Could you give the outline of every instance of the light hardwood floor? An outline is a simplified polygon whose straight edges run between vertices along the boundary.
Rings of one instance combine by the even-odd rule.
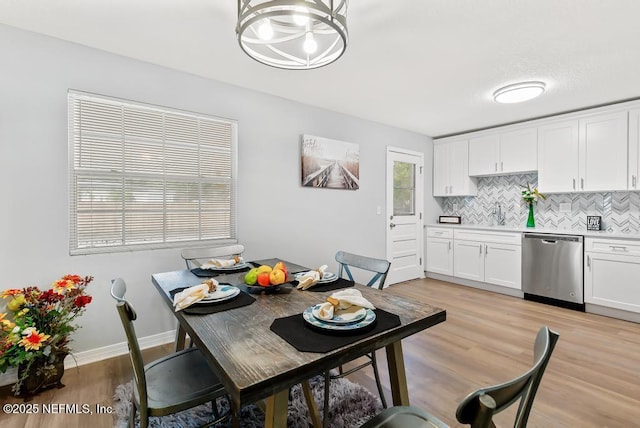
[[[407,339],[403,343],[411,404],[424,408],[452,426],[460,426],[454,418],[458,402],[474,389],[508,380],[527,369],[532,359],[533,341],[539,327],[545,324],[560,334],[560,339],[542,381],[529,422],[529,427],[627,427],[640,426],[640,324],[572,311],[429,279],[409,282],[392,287],[405,296],[447,309],[447,321]],[[65,388],[43,392],[30,403],[88,404],[95,413],[95,405],[110,406],[114,387],[130,379],[130,365],[127,355],[67,371],[63,379]],[[36,415],[8,415],[0,412],[0,427],[112,427],[114,422],[111,415],[40,414]],[[372,392],[376,391],[370,368],[351,375],[351,379],[368,387]],[[512,426],[513,410],[508,410],[497,418],[498,424],[504,427]],[[169,352],[169,345],[146,351],[145,358],[152,359]],[[23,403],[11,396],[8,386],[0,389],[0,402]],[[387,378],[383,351],[379,351],[381,373],[385,382]]]

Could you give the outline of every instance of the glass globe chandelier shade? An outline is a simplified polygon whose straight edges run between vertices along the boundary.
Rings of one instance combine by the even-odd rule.
[[[286,69],[313,69],[327,65],[335,61],[344,53],[348,43],[347,16],[347,0],[238,0],[238,21],[236,29],[239,44],[246,54],[257,61],[270,66]]]

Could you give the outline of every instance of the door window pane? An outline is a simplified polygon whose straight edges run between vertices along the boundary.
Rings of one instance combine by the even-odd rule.
[[[411,163],[394,161],[393,174],[394,172],[393,211],[393,216],[411,215],[415,215],[415,165]]]

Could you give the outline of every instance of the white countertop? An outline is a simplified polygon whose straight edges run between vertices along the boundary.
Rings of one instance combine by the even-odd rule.
[[[606,238],[627,239],[640,239],[640,232],[612,232],[604,230],[598,231],[594,231],[570,229],[561,229],[538,227],[532,228],[521,226],[509,226],[511,225],[498,226],[474,224],[449,224],[432,223],[424,225],[427,227],[440,227],[473,230],[498,231],[509,232],[516,232],[520,233],[524,232],[535,233],[561,234],[566,235],[578,235],[582,236]]]

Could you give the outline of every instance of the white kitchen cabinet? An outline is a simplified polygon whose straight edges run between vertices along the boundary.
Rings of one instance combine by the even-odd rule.
[[[468,140],[458,140],[449,142],[437,143],[434,144],[433,185],[433,196],[471,196],[477,194],[477,187],[475,181],[469,177],[468,170]]]
[[[627,162],[628,138],[627,133],[628,119],[626,111],[617,111],[552,123],[538,128],[538,187],[542,193],[552,193],[582,191],[614,191],[627,189]]]
[[[629,128],[628,135],[629,139],[628,146],[629,155],[628,166],[628,190],[640,190],[640,185],[639,181],[640,173],[640,109],[632,109],[629,113]]]
[[[454,230],[454,276],[521,290],[521,235],[517,233],[508,233],[466,230]]]
[[[611,240],[588,238],[585,241],[585,285],[585,303],[608,307],[632,312],[640,313],[640,268],[640,241]]]
[[[453,233],[452,229],[438,228],[427,228],[426,235],[426,271],[450,276],[453,275]]]
[[[469,175],[474,176],[525,173],[537,170],[537,129],[533,127],[514,130],[507,132],[493,133],[469,139]]]
[[[454,243],[454,276],[477,281],[484,282],[484,243],[477,241],[455,240]]]

